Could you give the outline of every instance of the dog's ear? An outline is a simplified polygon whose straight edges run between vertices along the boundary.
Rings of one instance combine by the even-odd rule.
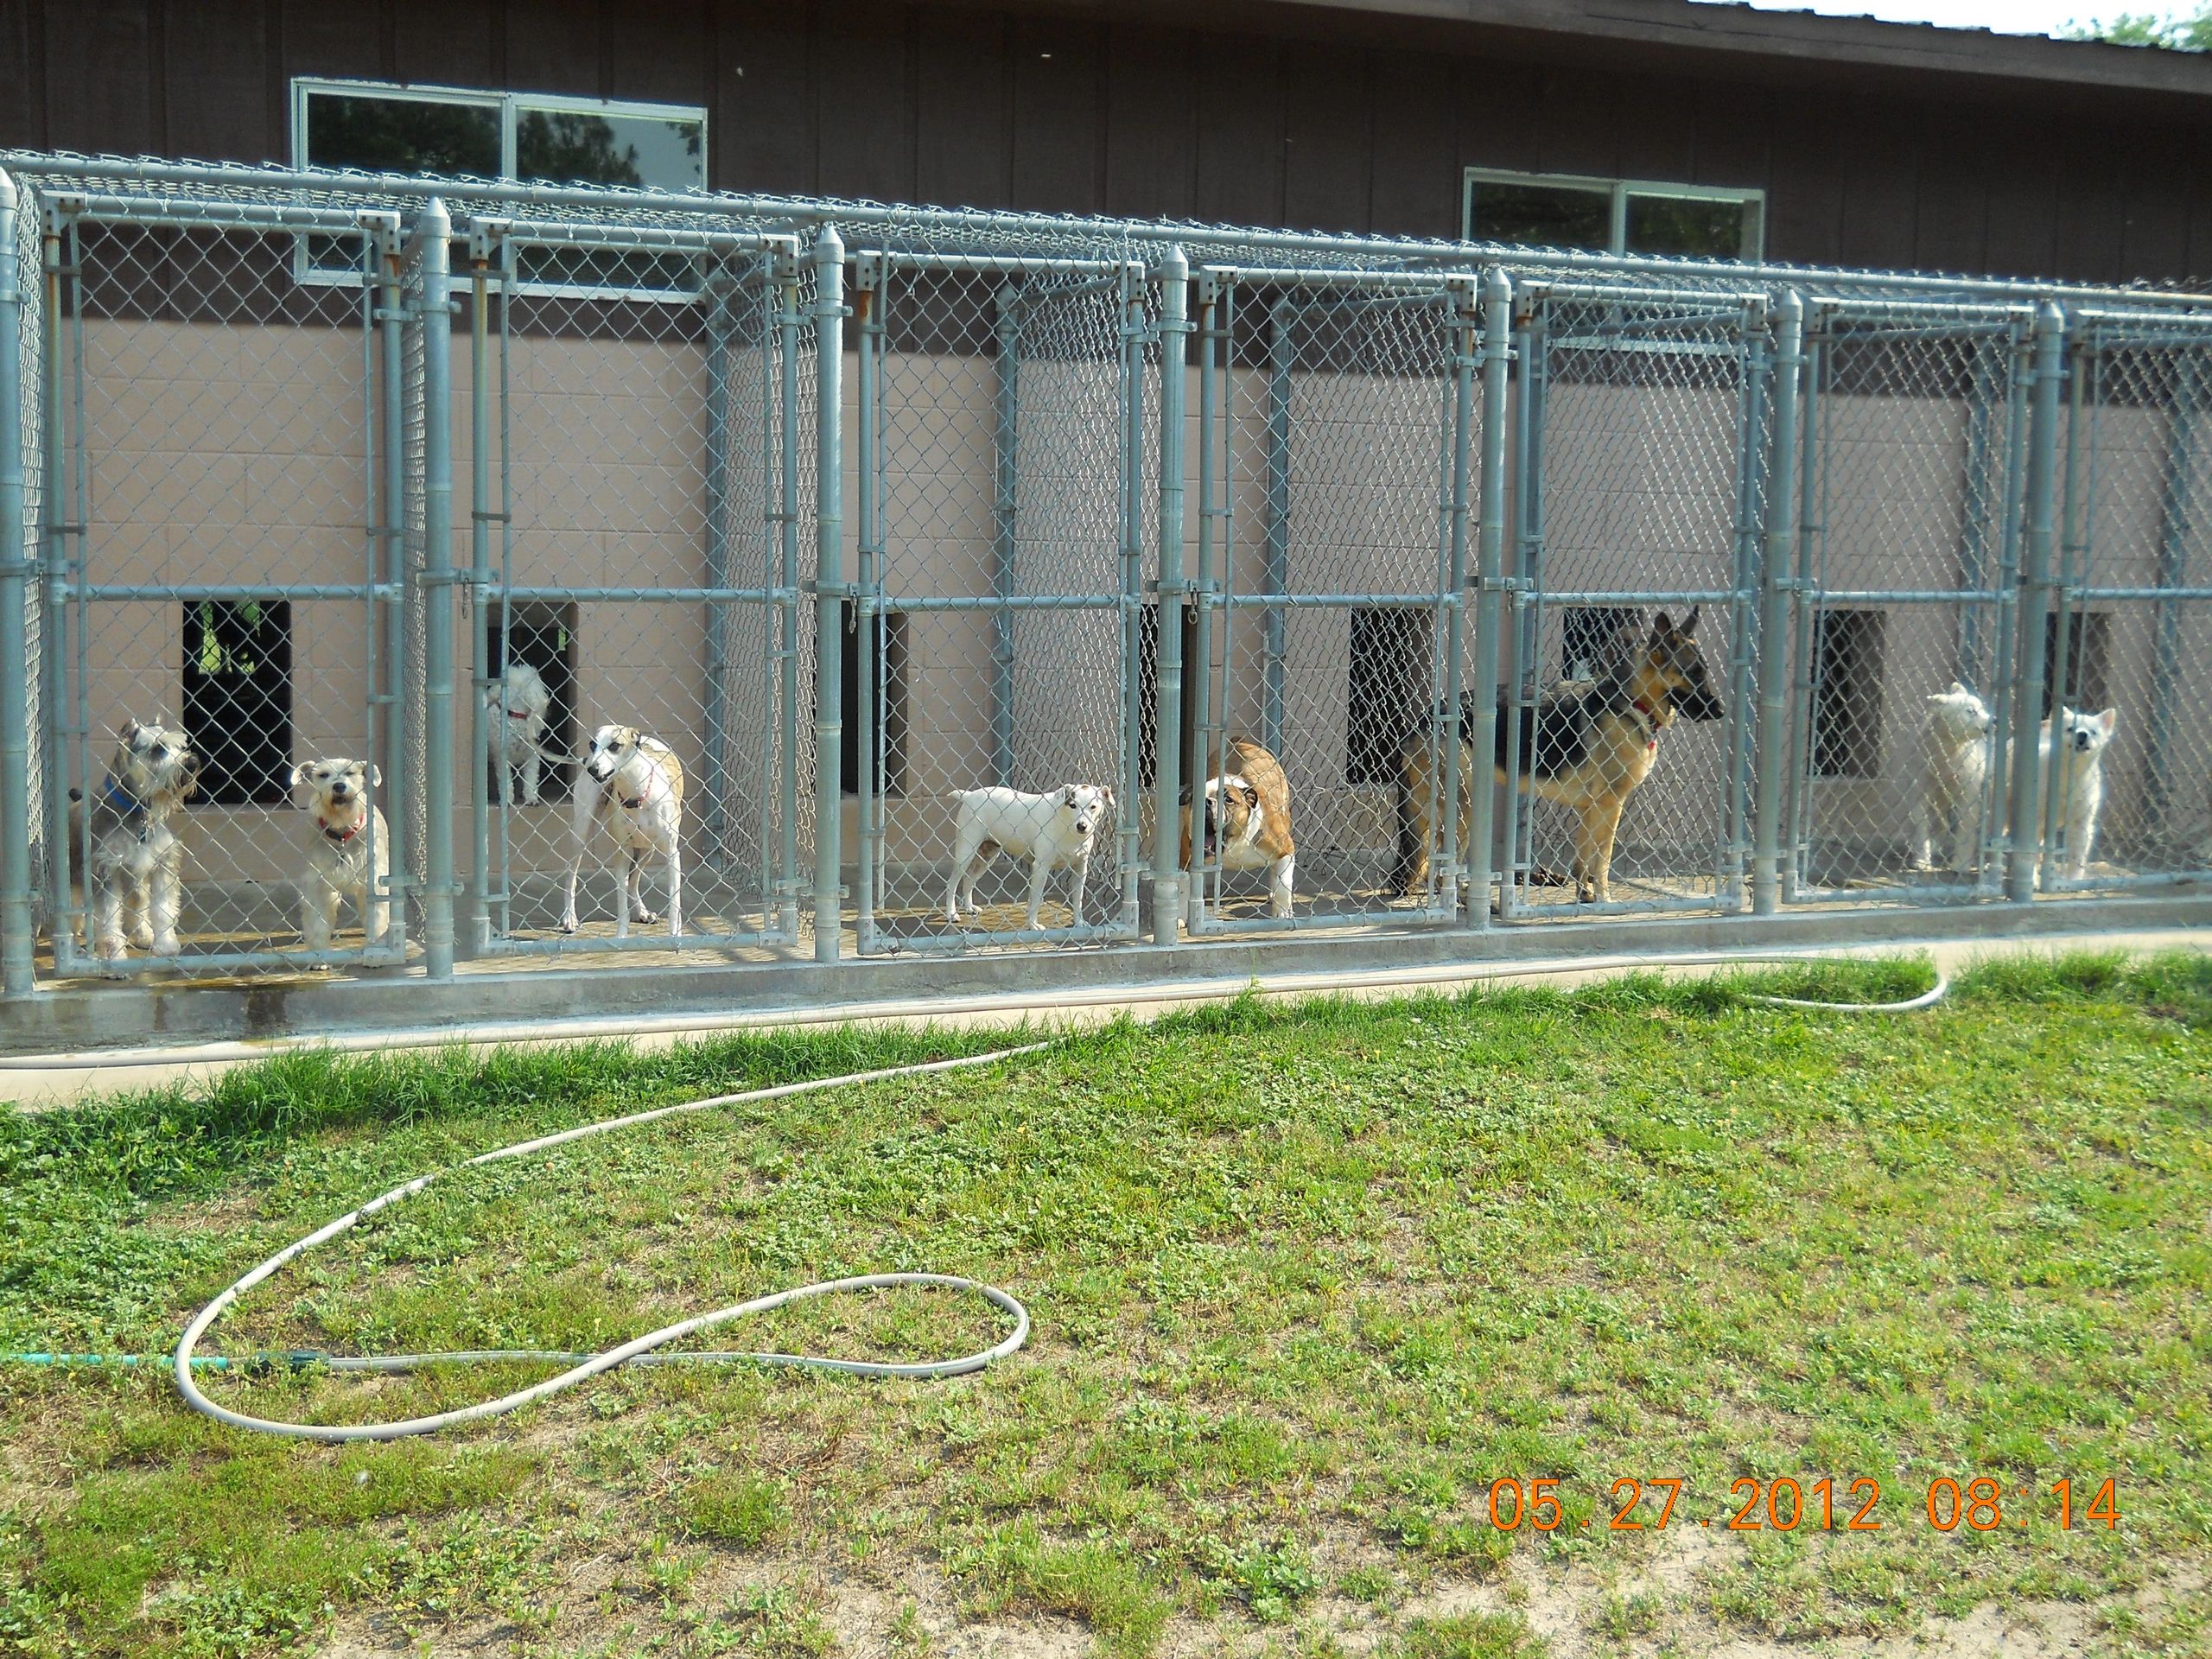
[[[1701,603],[1694,606],[1681,625],[1680,632],[1684,636],[1694,636],[1696,631],[1701,609]]]
[[[380,768],[372,763],[367,768],[368,780],[372,787],[381,787],[382,780]]]
[[[1070,785],[1064,787],[1062,793],[1063,804],[1071,808],[1078,806],[1080,797],[1079,786],[1073,785]]]
[[[1259,810],[1260,798],[1256,787],[1246,783],[1235,786],[1236,791],[1244,805],[1248,816]]]
[[[1662,610],[1656,617],[1651,636],[1655,642],[1665,640],[1674,631],[1674,626],[1669,613]]]
[[[1115,793],[1111,787],[1103,787],[1101,792],[1106,810],[1109,815],[1117,812],[1117,804]]]
[[[2107,707],[2096,716],[2096,724],[2108,734],[2115,730],[2117,721],[2117,707]]]
[[[297,787],[302,781],[304,767],[299,765],[295,765],[289,769],[289,782],[291,787]]]
[[[1971,694],[1962,682],[1955,679],[1951,683],[1949,695],[1955,696],[1964,696]]]
[[[143,728],[139,721],[134,718],[126,716],[123,723],[118,729],[118,738],[126,745],[132,743]]]

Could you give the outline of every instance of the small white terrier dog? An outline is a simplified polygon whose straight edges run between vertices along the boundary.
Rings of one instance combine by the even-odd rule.
[[[514,772],[521,772],[521,802],[536,805],[539,801],[543,759],[542,746],[550,699],[550,691],[537,670],[525,662],[509,661],[499,683],[486,688],[487,708],[498,722],[494,753],[497,757],[505,804],[512,806],[517,801]]]
[[[1033,794],[999,786],[955,791],[957,842],[947,892],[946,915],[950,922],[959,925],[963,907],[972,917],[977,911],[974,889],[982,869],[1001,851],[1032,859],[1026,924],[1030,931],[1039,928],[1041,900],[1049,871],[1061,867],[1073,869],[1071,900],[1075,925],[1082,925],[1084,891],[1093,849],[1116,808],[1112,791],[1102,785],[1071,784],[1046,793]]]
[[[1978,845],[1990,760],[1992,713],[1980,697],[1955,679],[1948,692],[1929,695],[1920,791],[1912,836],[1914,870],[1934,870],[1934,837],[1947,837],[1950,847],[1949,869],[1969,873],[1978,861]]]
[[[364,760],[335,756],[304,763],[292,769],[291,782],[306,789],[311,828],[305,842],[306,861],[300,885],[301,930],[307,948],[318,951],[330,949],[341,898],[352,898],[362,914],[365,944],[373,946],[386,938],[391,920],[388,880],[391,867],[390,834],[384,813],[369,803],[368,790],[381,785],[380,769]]]

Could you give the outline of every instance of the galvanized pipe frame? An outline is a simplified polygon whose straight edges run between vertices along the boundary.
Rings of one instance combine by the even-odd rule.
[[[724,192],[673,192],[467,179],[427,180],[414,175],[17,150],[0,152],[0,167],[36,179],[99,180],[233,194],[255,192],[411,200],[438,192],[450,200],[590,210],[626,216],[658,215],[691,223],[737,220],[804,236],[829,225],[884,226],[942,241],[1007,237],[1039,238],[1096,247],[1101,242],[1249,250],[1465,268],[1498,264],[1517,271],[1573,278],[1655,271],[1675,282],[1758,283],[1773,289],[1828,286],[1919,296],[2010,295],[2034,302],[2048,298],[2146,315],[2188,315],[2212,308],[2212,295],[1847,268],[1671,258],[1440,239],[1289,232],[1262,228],[992,210],[923,207],[861,200]]]

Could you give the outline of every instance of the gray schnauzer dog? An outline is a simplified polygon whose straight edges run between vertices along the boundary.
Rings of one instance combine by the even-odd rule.
[[[86,874],[73,868],[83,849],[88,848],[89,944],[103,963],[119,963],[126,959],[126,942],[162,957],[178,955],[182,847],[168,822],[195,791],[200,763],[184,731],[128,719],[118,731],[118,742],[100,788],[87,800],[73,791],[68,842],[73,886]]]

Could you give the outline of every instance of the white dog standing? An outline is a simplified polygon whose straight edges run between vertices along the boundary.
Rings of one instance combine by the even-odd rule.
[[[2057,793],[2060,819],[2065,839],[2065,873],[2068,879],[2080,880],[2087,875],[2102,804],[2101,767],[2104,753],[2116,731],[2117,708],[2107,708],[2094,716],[2062,707],[2057,720],[2041,728],[2037,757],[2048,787],[2053,742],[2059,746]]]
[[[1033,794],[999,786],[956,791],[957,845],[947,893],[946,918],[957,925],[963,908],[972,916],[976,911],[975,887],[982,869],[1001,851],[1032,859],[1027,913],[1027,928],[1038,929],[1041,901],[1049,871],[1061,867],[1073,869],[1071,902],[1076,926],[1081,925],[1088,867],[1102,828],[1111,822],[1116,804],[1111,789],[1098,785],[1071,784],[1046,793]]]
[[[128,719],[118,731],[118,742],[100,788],[89,802],[72,797],[67,856],[73,868],[89,838],[89,944],[102,963],[119,963],[126,958],[126,941],[162,957],[179,955],[178,923],[181,912],[182,847],[168,823],[196,787],[200,761],[183,731]]]
[[[364,760],[339,757],[314,760],[294,767],[290,779],[295,786],[305,786],[312,828],[306,842],[306,861],[300,885],[301,930],[306,947],[318,952],[330,948],[341,898],[351,897],[360,909],[366,945],[375,945],[386,938],[391,921],[388,880],[391,868],[390,835],[385,815],[369,802],[368,790],[381,785],[380,769]]]
[[[509,661],[499,683],[486,688],[487,708],[497,715],[500,740],[496,751],[505,804],[516,804],[515,770],[521,771],[521,802],[536,805],[539,801],[543,759],[542,746],[551,696],[537,670],[525,662]]]
[[[656,851],[664,858],[669,892],[668,924],[671,938],[682,937],[680,841],[684,779],[680,762],[670,747],[629,727],[601,726],[594,734],[573,800],[574,855],[567,881],[561,930],[570,934],[577,931],[576,892],[582,863],[594,830],[611,838],[626,863],[622,898],[617,907],[617,938],[627,938],[631,920],[648,924],[658,918],[645,907],[639,884],[644,855]]]
[[[1983,802],[1989,771],[1993,716],[1982,699],[1955,680],[1946,693],[1929,695],[1920,794],[1912,839],[1915,870],[1934,870],[1934,841],[1938,836],[1950,842],[1950,869],[1969,873],[1977,864]]]

